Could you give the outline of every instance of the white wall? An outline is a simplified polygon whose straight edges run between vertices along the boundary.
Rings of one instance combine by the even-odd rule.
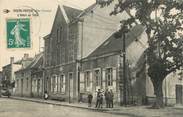
[[[83,26],[83,35],[82,34],[82,23],[79,23],[79,29],[80,27],[79,36],[80,43],[83,43],[83,46],[80,45],[79,49],[80,51],[79,53],[81,57],[81,48],[83,51],[83,58],[88,56],[90,54],[107,39],[115,32],[119,29],[120,25],[120,21],[123,19],[127,19],[129,17],[127,13],[125,12],[119,15],[115,16],[111,16],[109,15],[112,10],[113,10],[114,6],[114,4],[113,4],[109,6],[104,8],[100,8],[98,5],[93,8],[93,13],[89,12],[82,17],[84,19]],[[83,37],[83,41],[82,42],[82,37]]]

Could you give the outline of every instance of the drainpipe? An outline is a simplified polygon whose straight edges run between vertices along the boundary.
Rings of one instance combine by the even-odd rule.
[[[81,49],[79,52],[82,52],[80,53],[81,55],[80,60],[77,61],[77,65],[78,75],[78,102],[82,101],[80,91],[80,74],[82,66],[83,50],[83,27],[84,29],[83,25],[84,19],[79,19],[79,22],[81,22],[81,41],[79,40],[81,44],[80,50]],[[79,28],[79,30],[80,30],[80,29]]]
[[[68,79],[67,77],[68,81],[68,86],[67,84],[68,88],[68,91],[69,95],[68,93],[69,103],[71,103],[71,99],[70,90],[70,77],[68,73]],[[69,38],[69,31],[70,33],[69,26],[69,21],[67,24],[67,42],[66,46],[67,46]]]

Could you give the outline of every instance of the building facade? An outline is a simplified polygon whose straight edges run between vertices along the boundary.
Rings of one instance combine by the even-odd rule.
[[[45,78],[45,90],[49,91],[50,98],[62,100],[66,100],[70,102],[75,101],[79,101],[80,95],[80,72],[81,59],[86,57],[90,54],[101,44],[117,30],[119,23],[121,19],[125,19],[128,15],[124,13],[123,17],[119,16],[116,16],[115,20],[111,20],[114,22],[109,21],[114,18],[109,16],[110,11],[112,10],[113,6],[107,8],[101,9],[99,5],[94,4],[82,11],[72,8],[65,6],[59,6],[56,14],[51,33],[44,38],[45,40],[45,70],[44,74]]]
[[[27,61],[26,66],[23,67],[17,71],[15,73],[16,78],[15,79],[15,94],[16,96],[29,97],[42,97],[43,93],[43,71],[42,67],[43,63],[43,53],[41,53],[35,56],[35,57],[30,59],[30,61]]]
[[[2,77],[3,79],[2,71],[0,71],[0,88],[2,85]]]
[[[77,83],[76,85],[77,79],[76,80],[77,74],[77,69],[76,65],[77,63],[75,62],[77,53],[77,45],[78,27],[76,23],[71,24],[69,23],[81,13],[81,11],[79,10],[64,6],[59,6],[57,10],[57,11],[52,29],[51,33],[43,39],[45,39],[45,60],[44,64],[45,70],[44,74],[45,78],[45,91],[47,91],[48,92],[51,99],[65,100],[66,99],[69,101],[76,100],[77,96]],[[70,85],[65,85],[68,84]]]
[[[44,85],[43,72],[44,71],[43,64],[43,53],[38,54],[35,58],[35,59],[31,67],[31,83],[32,89],[31,87],[32,91],[32,95],[31,96],[33,97],[42,98],[44,94],[44,87],[43,89]]]
[[[145,33],[143,33],[144,28],[142,26],[138,25],[137,26],[133,28],[131,32],[127,34],[126,43],[127,54],[126,69],[126,76],[127,82],[124,83],[123,79],[124,77],[122,73],[124,67],[122,66],[122,62],[123,60],[121,56],[121,51],[123,47],[123,42],[121,38],[116,39],[113,34],[111,37],[110,37],[93,52],[87,57],[82,60],[81,76],[80,83],[80,88],[83,95],[82,96],[82,100],[86,101],[87,99],[87,95],[90,93],[94,94],[93,95],[95,101],[97,94],[97,90],[100,89],[104,92],[105,92],[107,88],[108,90],[112,90],[114,94],[114,102],[120,104],[120,100],[123,99],[123,95],[124,95],[120,90],[120,85],[126,85],[127,87],[126,91],[127,101],[130,104],[143,104],[145,103],[146,95],[146,89],[145,91],[146,84],[145,65],[145,61],[144,52],[145,48],[142,48],[138,43],[144,39],[145,35]],[[140,50],[139,53],[134,54],[135,50]],[[139,38],[138,42],[136,39]],[[136,31],[140,31],[140,33],[138,32]],[[145,41],[144,44],[146,44]],[[134,35],[136,36],[131,36]],[[121,82],[122,84],[119,83]]]
[[[30,64],[31,59],[28,54],[24,54],[24,55],[21,60],[17,61],[14,61],[14,57],[11,57],[10,60],[10,64],[7,65],[3,67],[3,72],[2,70],[3,78],[2,80],[6,82],[7,81],[8,82],[9,82],[10,86],[7,87],[10,89],[12,90],[10,90],[12,94],[12,96],[15,92],[15,72],[22,68],[22,67],[26,67],[29,62]],[[6,83],[4,83],[6,84],[8,83]],[[8,86],[4,86],[6,87]]]

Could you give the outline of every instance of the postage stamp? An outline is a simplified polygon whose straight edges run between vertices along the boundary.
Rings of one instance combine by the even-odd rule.
[[[30,19],[28,18],[23,18],[21,19],[7,19],[6,23],[7,27],[7,47],[10,48],[30,48],[31,46],[30,31],[31,33],[30,28]]]

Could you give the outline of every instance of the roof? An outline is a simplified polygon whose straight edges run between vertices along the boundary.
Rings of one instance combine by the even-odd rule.
[[[68,18],[69,18],[70,21],[72,21],[78,17],[76,16],[79,16],[81,14],[82,10],[81,10],[67,6],[63,5],[63,7],[66,13]]]
[[[25,69],[28,69],[37,68],[42,64],[43,60],[43,52],[38,54],[37,54],[32,61]]]
[[[11,64],[8,64],[4,66],[3,65],[3,69],[4,69],[11,66]]]
[[[91,5],[85,9],[84,8],[83,12],[78,16],[81,17],[90,12],[98,5],[95,3]]]
[[[49,38],[51,34],[49,34],[45,36],[44,35],[43,39],[48,39]]]
[[[113,35],[112,35],[102,44],[87,57],[88,58],[100,56],[104,54],[110,54],[108,53],[118,52],[122,50],[123,44],[123,39],[119,38],[115,38],[114,34],[115,35],[114,33]],[[141,35],[144,30],[144,27],[141,25],[136,25],[136,26],[132,28],[132,29],[126,36],[126,48],[134,41],[135,41],[137,37]]]
[[[37,68],[41,67],[39,66],[42,65],[43,61],[43,53],[43,52],[36,55],[35,56],[31,62],[28,66],[17,71],[15,72],[19,72],[31,69]]]
[[[32,69],[36,68],[40,68],[43,64],[43,53],[41,53],[36,56],[34,61],[31,67]]]
[[[14,62],[13,64],[22,64],[22,61],[32,61],[34,59],[30,57],[25,60],[21,59]],[[5,68],[10,67],[12,65],[10,63],[4,66],[2,67]]]
[[[32,61],[34,59],[31,57],[27,58],[25,59],[27,60],[21,59],[17,61],[13,63],[15,64],[21,64],[23,60],[24,61]]]

